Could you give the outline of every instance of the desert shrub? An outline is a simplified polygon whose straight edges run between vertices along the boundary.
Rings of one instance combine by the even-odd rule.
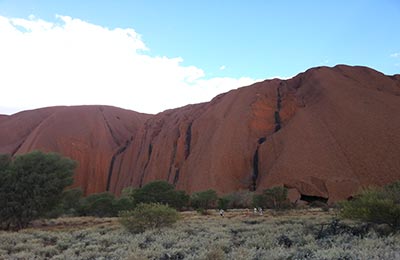
[[[177,209],[181,209],[187,205],[189,201],[189,196],[183,191],[176,191],[174,185],[171,184],[165,181],[156,181],[148,183],[141,188],[136,190],[132,193],[133,201],[136,203],[159,203],[163,204],[168,205]]]
[[[64,191],[63,192],[59,203],[50,211],[45,214],[44,217],[49,218],[54,218],[59,217],[63,215],[71,216],[75,216],[79,215],[79,210],[81,206],[81,204],[80,203],[83,195],[83,191],[79,188],[75,188],[71,189],[68,189]]]
[[[185,208],[189,205],[190,197],[186,192],[182,190],[177,190],[179,191],[175,191],[172,197],[173,198],[173,203],[169,204],[173,207],[179,210],[181,210]]]
[[[114,194],[107,192],[100,193],[92,194],[81,200],[81,205],[79,210],[79,214],[85,216],[110,217],[115,216],[119,213],[116,210],[115,203],[116,205]]]
[[[114,212],[117,214],[121,211],[131,210],[135,208],[135,204],[134,203],[130,198],[124,197],[120,197],[114,201],[113,208],[114,206]]]
[[[0,174],[1,174],[7,170],[8,170],[9,167],[11,163],[11,156],[8,154],[0,154]]]
[[[328,204],[318,200],[314,200],[316,201],[313,201],[308,205],[312,208],[319,208],[323,210],[324,211],[329,211],[329,207]]]
[[[400,204],[400,181],[398,181],[384,186],[383,191],[386,197],[394,201],[394,203],[399,204]]]
[[[220,198],[218,198],[217,206],[219,210],[220,209],[227,210],[229,205],[229,201],[230,202],[228,198],[224,197]]]
[[[62,209],[63,214],[75,216],[73,215],[76,215],[79,209],[81,200],[83,195],[83,192],[81,188],[72,188],[74,189],[69,189],[64,191],[61,199],[60,206]]]
[[[215,205],[218,199],[218,196],[215,190],[209,189],[209,190],[197,192],[192,194],[191,199],[191,206],[197,209],[202,209],[206,210],[212,208],[210,207],[215,207]]]
[[[287,188],[279,186],[277,186],[264,190],[262,194],[258,194],[254,195],[253,200],[254,206],[259,207],[272,209],[279,210],[290,208],[290,202],[287,196],[288,192]]]
[[[228,207],[229,208],[251,208],[253,203],[253,199],[254,193],[246,190],[247,191],[239,191],[233,192],[223,197],[229,200]]]
[[[151,203],[147,204],[141,203],[134,210],[128,211],[121,211],[119,214],[119,221],[125,228],[131,232],[135,233],[139,233],[144,231],[148,229],[152,229],[170,226],[176,222],[179,218],[179,213],[174,209],[166,205],[161,204],[157,203]]]
[[[24,228],[33,220],[44,215],[53,209],[60,201],[63,191],[66,186],[71,185],[73,181],[72,176],[77,163],[58,154],[52,153],[45,154],[39,151],[35,151],[28,154],[18,156],[13,160],[2,157],[0,165],[0,227],[7,229],[11,228],[18,229]]]
[[[213,247],[208,251],[206,251],[205,256],[202,258],[200,259],[205,260],[223,260],[227,259],[226,256],[226,255],[222,248],[217,247]]]
[[[346,218],[355,219],[376,224],[387,224],[394,230],[400,230],[400,182],[396,182],[381,189],[366,189],[353,199],[349,201],[345,201],[340,204],[341,208],[341,217]]]
[[[133,201],[133,199],[135,196],[136,192],[140,191],[139,190],[139,188],[136,188],[129,186],[130,187],[126,187],[122,189],[120,197],[123,198],[128,197],[126,198],[131,198]]]

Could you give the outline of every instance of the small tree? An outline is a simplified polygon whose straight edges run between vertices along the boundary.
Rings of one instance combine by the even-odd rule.
[[[150,229],[165,227],[169,226],[176,222],[179,218],[179,213],[174,209],[166,205],[155,203],[146,204],[140,203],[134,210],[128,211],[121,211],[119,214],[120,219],[119,220],[122,225],[129,231],[134,233],[138,233]]]
[[[276,186],[271,188],[264,190],[262,194],[254,195],[253,202],[255,207],[260,207],[278,210],[286,209],[290,207],[290,203],[287,196],[288,192],[287,188],[279,186]]]
[[[381,189],[367,189],[362,192],[352,200],[340,203],[341,211],[341,216],[344,218],[356,219],[377,224],[386,224],[394,230],[400,230],[400,181],[395,183],[388,185]]]
[[[209,190],[197,192],[192,194],[191,199],[191,204],[194,208],[206,210],[212,207],[214,207],[218,199],[218,196],[215,190],[209,189]]]
[[[0,195],[0,226],[6,229],[11,228],[19,229],[24,228],[34,219],[43,215],[48,212],[58,204],[60,200],[65,187],[72,184],[73,180],[72,178],[73,172],[76,166],[76,162],[54,153],[47,154],[37,151],[31,153],[17,156],[14,160],[2,160],[1,166]]]

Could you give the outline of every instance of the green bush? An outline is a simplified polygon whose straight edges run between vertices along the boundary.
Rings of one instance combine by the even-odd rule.
[[[385,186],[384,187],[384,192],[386,196],[387,197],[392,200],[397,204],[400,204],[400,181],[399,181],[392,183]]]
[[[176,191],[174,185],[171,184],[165,181],[153,181],[143,186],[142,188],[135,190],[132,194],[133,201],[138,204],[139,203],[159,203],[163,204],[168,205],[177,209],[181,209],[188,205],[189,200],[189,196],[183,191]]]
[[[388,185],[381,189],[366,189],[353,199],[351,200],[340,203],[341,211],[341,216],[344,218],[355,219],[376,224],[387,224],[394,230],[400,230],[400,181],[392,184]]]
[[[215,190],[209,189],[209,190],[197,192],[192,194],[191,199],[191,206],[197,209],[202,209],[206,210],[216,206],[217,205],[215,205],[218,199],[218,196]]]
[[[217,205],[218,209],[220,209],[227,210],[229,205],[229,201],[230,202],[228,198],[224,197],[220,198],[218,198],[218,202]]]
[[[105,217],[112,217],[117,215],[117,212],[114,206],[115,204],[115,199],[114,194],[107,192],[92,194],[82,199],[80,204],[81,204],[79,211],[80,215],[88,216]]]
[[[83,196],[83,192],[81,188],[72,188],[74,189],[69,189],[64,191],[62,195],[60,206],[61,206],[63,214],[75,216],[73,215],[76,215],[78,211],[80,206],[80,202]]]
[[[135,196],[136,192],[138,192],[139,188],[135,188],[131,186],[127,187],[126,187],[122,189],[120,197],[125,197],[133,199]]]
[[[287,196],[288,192],[287,188],[280,186],[276,186],[271,188],[264,190],[262,194],[258,194],[254,195],[253,199],[253,203],[255,207],[259,207],[272,209],[279,210],[290,208],[290,202]]]
[[[72,184],[73,180],[72,175],[76,166],[76,162],[55,153],[50,153],[46,154],[39,151],[35,151],[28,154],[20,155],[13,160],[6,156],[1,156],[0,171],[0,227],[6,229],[12,228],[17,229],[25,228],[33,220],[46,214],[59,204],[64,188]]]
[[[224,198],[228,199],[229,203],[228,204],[228,208],[236,208],[234,209],[243,208],[251,208],[253,205],[253,200],[254,192],[252,192],[245,190],[247,191],[239,191],[233,192],[225,196]]]
[[[127,197],[120,197],[120,198],[115,200],[113,206],[116,213],[116,214],[121,211],[131,210],[135,208],[135,204],[132,200],[131,198]]]
[[[147,204],[141,203],[134,210],[128,211],[121,211],[119,214],[119,220],[122,225],[129,231],[135,233],[139,233],[144,231],[148,229],[152,229],[170,226],[176,222],[179,218],[179,213],[174,209],[166,205],[161,204],[157,203],[151,203]]]

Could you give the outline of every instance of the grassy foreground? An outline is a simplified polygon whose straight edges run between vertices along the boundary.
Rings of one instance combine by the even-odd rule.
[[[133,260],[146,259],[285,259],[400,259],[400,234],[381,236],[371,230],[365,231],[358,223],[347,223],[347,227],[355,227],[354,230],[337,229],[331,225],[334,213],[325,212],[318,210],[294,210],[279,214],[267,211],[261,216],[253,214],[244,210],[235,210],[225,213],[225,217],[220,217],[216,211],[210,211],[211,215],[203,216],[193,212],[181,212],[182,218],[173,227],[156,230],[149,230],[140,234],[132,234],[126,231],[121,227],[116,218],[65,218],[37,221],[31,228],[16,232],[0,232],[0,259],[129,259]]]

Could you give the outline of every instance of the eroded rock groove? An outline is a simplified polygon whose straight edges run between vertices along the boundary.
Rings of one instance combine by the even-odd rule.
[[[281,107],[281,98],[280,87],[278,87],[277,90],[277,101],[276,110],[274,114],[275,124],[275,132],[279,131],[281,128],[281,123],[280,112],[279,114]]]
[[[110,189],[111,180],[114,166],[115,161],[117,157],[118,156],[124,152],[131,143],[131,140],[126,140],[125,144],[116,151],[113,155],[111,159],[109,168],[108,173],[106,189],[106,191],[109,191]]]
[[[188,127],[186,131],[185,144],[185,160],[187,159],[190,154],[191,143],[192,127],[192,123],[194,122],[191,122]]]
[[[145,172],[148,166],[151,156],[153,148],[152,143],[150,143],[148,149],[148,157],[142,172],[140,180],[139,187],[142,187],[145,174]]]
[[[250,189],[251,191],[255,191],[256,189],[257,181],[259,170],[259,165],[258,167],[259,161],[259,146],[257,146],[257,148],[253,156],[253,163],[252,178],[252,183]]]

